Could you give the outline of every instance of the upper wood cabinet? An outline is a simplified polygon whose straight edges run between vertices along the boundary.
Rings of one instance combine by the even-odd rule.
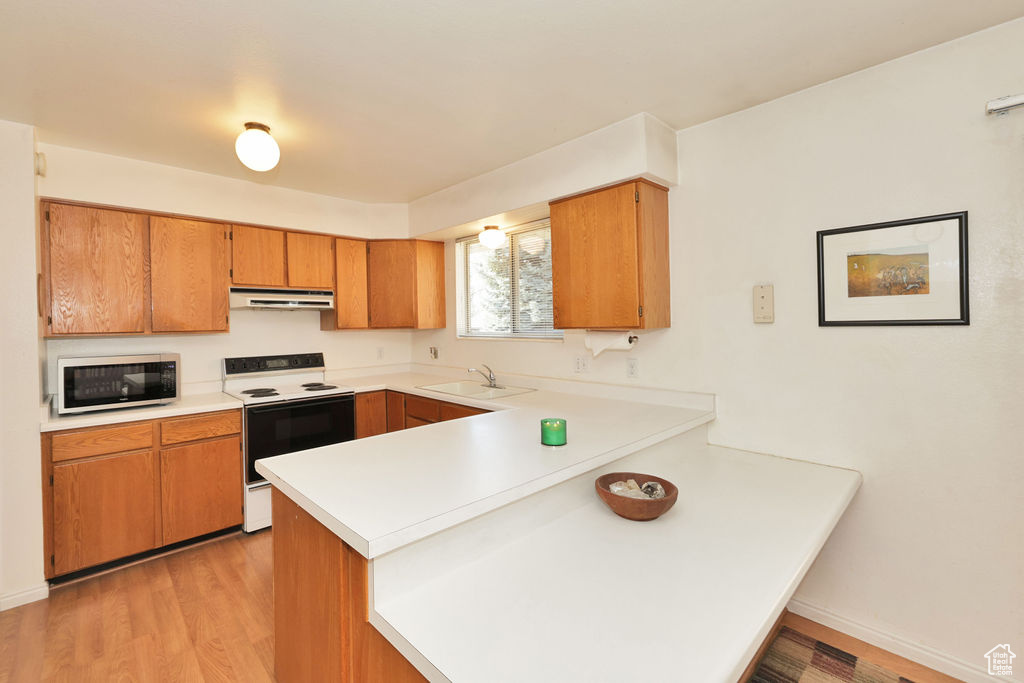
[[[339,237],[335,241],[335,309],[321,312],[321,330],[354,329],[363,329],[369,327],[367,263],[368,246],[366,241]]]
[[[641,179],[550,203],[554,324],[555,329],[648,329],[670,327],[670,293],[667,189]]]
[[[147,246],[147,217],[141,214],[60,204],[47,204],[43,206],[44,226],[42,231],[43,269],[39,283],[40,311],[45,335],[140,334],[146,332],[148,251]]]
[[[369,326],[376,328],[411,328],[424,329],[445,327],[444,243],[418,240],[381,240],[369,242],[368,262]]]
[[[151,255],[153,332],[227,331],[228,327],[230,253],[227,226],[217,223],[153,216],[150,220],[150,247]]]
[[[232,282],[237,285],[263,287],[287,287],[285,249],[285,231],[274,229],[235,225],[232,229]]]
[[[334,288],[334,272],[335,264],[333,252],[334,239],[330,236],[288,232],[287,237],[287,258],[288,286],[329,290]]]

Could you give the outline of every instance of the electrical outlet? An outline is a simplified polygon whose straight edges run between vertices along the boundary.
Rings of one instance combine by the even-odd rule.
[[[430,359],[437,360],[439,356],[438,348],[435,346],[431,346],[428,351]]]
[[[377,360],[383,360],[384,358],[384,348],[382,347],[377,347]]]
[[[635,358],[627,358],[627,369],[626,373],[628,378],[635,379],[639,377],[639,359]]]
[[[766,285],[755,285],[753,288],[753,319],[755,323],[774,323],[774,300],[773,285],[768,284]]]
[[[585,373],[589,372],[589,359],[586,355],[575,356],[575,360],[574,373]]]

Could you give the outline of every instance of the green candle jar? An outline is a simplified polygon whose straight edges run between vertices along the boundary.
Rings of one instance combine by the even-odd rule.
[[[566,420],[562,418],[546,418],[541,420],[541,440],[542,444],[552,446],[560,446],[567,444],[566,431]]]

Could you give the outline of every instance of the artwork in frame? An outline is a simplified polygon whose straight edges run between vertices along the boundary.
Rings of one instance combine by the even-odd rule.
[[[881,223],[818,231],[817,236],[819,326],[910,325],[969,325],[967,238],[967,211]]]

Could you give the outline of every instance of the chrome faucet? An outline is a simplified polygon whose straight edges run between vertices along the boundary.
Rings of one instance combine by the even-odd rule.
[[[475,368],[470,368],[466,371],[471,374],[475,372],[480,374],[487,379],[487,384],[483,385],[492,388],[503,389],[504,387],[497,384],[496,382],[496,378],[492,369],[485,364],[480,364],[489,371],[486,373]]]

